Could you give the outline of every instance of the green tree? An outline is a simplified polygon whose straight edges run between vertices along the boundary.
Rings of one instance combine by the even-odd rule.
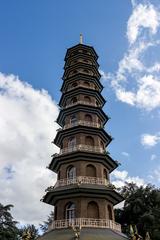
[[[32,225],[28,225],[23,227],[20,229],[19,228],[19,233],[20,239],[25,240],[33,240],[37,239],[38,235],[39,237],[38,230],[32,223]]]
[[[14,220],[10,212],[13,205],[10,204],[5,206],[0,203],[0,240],[17,240],[18,238],[18,228],[16,226],[17,222],[15,221]]]
[[[44,234],[46,232],[54,219],[54,213],[52,210],[48,217],[46,221],[43,222],[43,224],[40,224],[40,228]]]
[[[136,184],[132,183],[127,183],[121,190],[121,194],[123,195],[125,199],[124,208],[122,209],[116,209],[115,212],[115,220],[122,224],[122,228],[125,233],[127,233],[130,224],[131,225],[136,226],[140,235],[145,236],[147,231],[148,232],[150,233],[151,239],[156,240],[160,240],[160,189],[156,189],[155,187],[151,185],[143,186],[138,187]]]

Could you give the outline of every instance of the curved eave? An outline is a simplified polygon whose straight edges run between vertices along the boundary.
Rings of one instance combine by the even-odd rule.
[[[94,75],[97,76],[98,79],[100,79],[101,75],[99,72],[97,67],[96,66],[85,63],[80,62],[76,64],[67,68],[67,70],[66,68],[62,77],[62,80],[65,80],[69,78],[69,74],[70,72],[79,68],[81,68],[93,71]],[[84,72],[85,75],[90,76],[90,75],[86,73],[86,75]],[[74,74],[74,75],[78,75],[76,74],[78,73]]]
[[[80,132],[81,133],[88,134],[89,131],[89,134],[96,135],[97,137],[97,135],[104,141],[106,145],[104,146],[106,146],[112,141],[112,137],[102,128],[98,128],[86,126],[81,126],[79,125],[71,128],[65,129],[67,130],[62,130],[58,132],[57,133],[57,134],[54,140],[54,144],[58,146],[59,147],[61,147],[61,143],[62,143],[64,137],[68,137],[72,135],[74,135]]]
[[[57,201],[63,199],[69,198],[83,197],[94,198],[102,198],[107,200],[113,204],[114,205],[116,205],[124,200],[124,199],[119,193],[114,190],[110,188],[105,186],[95,185],[83,184],[79,185],[74,184],[76,185],[69,185],[62,187],[53,189],[52,191],[47,192],[45,196],[44,197],[43,202],[53,205],[55,205]]]
[[[78,151],[75,152],[72,152],[68,154],[60,155],[53,155],[53,157],[50,164],[49,164],[48,168],[56,173],[58,173],[60,166],[65,163],[72,164],[76,161],[82,161],[83,158],[83,161],[90,161],[103,164],[108,170],[110,174],[114,169],[116,169],[118,166],[118,162],[113,160],[108,154],[86,152]]]
[[[68,97],[73,97],[78,95],[79,94],[88,94],[90,96],[96,97],[96,99],[100,101],[100,105],[101,103],[103,107],[104,105],[106,102],[106,101],[100,93],[99,91],[92,89],[91,89],[84,87],[80,86],[76,88],[75,88],[68,92],[63,94],[62,95],[59,102],[59,106],[61,107],[65,104],[65,100],[66,101]]]
[[[63,122],[65,117],[66,117],[67,114],[72,114],[80,111],[85,112],[92,113],[92,112],[97,114],[97,115],[101,116],[103,124],[107,124],[106,123],[109,119],[109,118],[104,112],[101,108],[98,107],[85,105],[81,104],[76,104],[78,105],[75,105],[65,109],[62,109],[59,114],[57,119],[57,123],[61,126],[63,126]]]
[[[67,58],[69,58],[71,53],[76,50],[81,49],[87,50],[91,51],[91,52],[97,61],[98,57],[98,56],[96,52],[92,46],[90,46],[83,44],[78,44],[70,48],[68,48],[66,53],[64,61],[65,60],[66,62]]]
[[[102,91],[104,87],[103,86],[99,80],[95,77],[93,76],[89,76],[82,73],[78,73],[77,75],[73,76],[68,79],[67,78],[64,82],[63,80],[62,86],[60,90],[63,91],[65,87],[65,85],[66,85],[71,82],[74,81],[78,81],[79,79],[82,80],[87,81],[88,79],[88,81],[92,80],[92,82],[95,81],[93,82],[97,82],[96,83],[100,89],[100,91]]]
[[[64,68],[64,69],[68,69],[66,68],[70,67],[70,64],[71,62],[80,58],[90,60],[88,61],[92,61],[93,64],[91,65],[95,65],[98,69],[99,68],[99,64],[95,59],[93,55],[87,55],[83,53],[80,52],[75,55],[69,57],[65,63]],[[77,64],[79,62],[76,62],[76,63],[72,65],[73,66]],[[83,62],[87,64],[89,63],[85,62]]]

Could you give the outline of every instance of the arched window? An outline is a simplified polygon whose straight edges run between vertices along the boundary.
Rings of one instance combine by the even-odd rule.
[[[94,166],[90,164],[86,166],[86,176],[92,177],[96,177],[96,170],[95,166]]]
[[[86,103],[90,103],[91,102],[91,98],[88,96],[84,96],[84,100]]]
[[[103,150],[104,150],[104,144],[101,140],[100,142],[100,145]]]
[[[88,51],[87,50],[83,50],[83,53],[88,54]]]
[[[90,72],[86,69],[83,69],[83,72],[88,73]]]
[[[112,211],[111,207],[112,206],[108,205],[108,212],[109,220],[113,220]]]
[[[57,206],[55,206],[54,211],[54,220],[57,220]]]
[[[101,127],[102,124],[100,119],[98,117],[98,123]]]
[[[76,168],[72,166],[69,166],[67,170],[67,179],[71,180],[74,179],[75,179],[76,175]]]
[[[76,138],[74,137],[70,137],[68,140],[68,148],[74,148],[76,145]]]
[[[78,62],[79,61],[75,60],[71,62],[71,66],[72,65]]]
[[[90,86],[90,83],[86,81],[84,81],[84,85],[88,87]]]
[[[73,219],[75,219],[75,204],[73,203],[68,203],[65,208],[65,218],[70,221]]]
[[[70,122],[73,126],[77,121],[77,119],[75,114],[71,115],[70,120]]]
[[[94,141],[93,137],[89,136],[86,136],[85,139],[85,144],[90,146],[94,146]]]
[[[83,59],[83,62],[88,63],[90,63],[90,61],[86,59]]]
[[[73,88],[77,86],[78,85],[77,82],[75,82],[71,84],[72,89]]]
[[[73,97],[70,102],[72,103],[76,103],[77,101],[77,97]]]
[[[92,116],[90,114],[86,114],[85,117],[85,121],[90,122],[92,122]]]
[[[59,181],[60,177],[60,170],[58,173],[57,179],[58,178]]]
[[[88,203],[87,210],[87,218],[91,218],[98,219],[99,217],[99,209],[97,203],[93,201],[92,201]]]
[[[74,70],[73,73],[75,74],[79,71],[76,70]]]
[[[108,180],[108,173],[106,169],[105,168],[103,173],[104,179]]]

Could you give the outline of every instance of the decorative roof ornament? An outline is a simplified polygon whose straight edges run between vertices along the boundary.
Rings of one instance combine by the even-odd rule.
[[[83,44],[83,36],[84,35],[80,34],[80,44]]]
[[[30,231],[28,229],[26,232],[25,230],[22,236],[22,240],[32,240],[32,236]]]

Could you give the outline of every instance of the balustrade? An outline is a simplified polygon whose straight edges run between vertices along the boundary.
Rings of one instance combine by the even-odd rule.
[[[66,129],[76,126],[80,125],[85,126],[93,127],[100,128],[103,126],[99,123],[88,121],[78,120],[80,121],[76,121],[65,125],[63,129],[65,130]]]
[[[77,86],[72,86],[67,89],[67,92],[79,87],[86,87],[84,88],[95,90],[96,89],[95,86],[90,86],[88,85],[86,86],[82,84],[78,84]]]
[[[77,218],[73,219],[69,219],[59,220],[53,221],[49,228],[49,230],[56,229],[61,229],[75,226],[80,228],[84,227],[101,228],[108,228],[116,231],[121,232],[121,225],[112,220],[105,219],[101,219],[85,218]]]
[[[78,101],[76,102],[71,103],[67,104],[64,108],[63,106],[62,109],[65,109],[75,105],[82,104],[82,105],[86,105],[98,107],[102,107],[102,106],[97,104],[93,102],[82,101]]]
[[[93,146],[81,144],[77,145],[74,146],[69,148],[65,148],[61,149],[59,155],[65,154],[77,151],[93,152],[100,153],[104,153],[105,150],[102,148],[97,146]]]
[[[104,178],[89,177],[87,176],[78,176],[78,177],[71,179],[62,179],[57,181],[54,187],[55,188],[69,185],[76,184],[90,184],[101,185],[108,186],[110,184],[108,180]]]

